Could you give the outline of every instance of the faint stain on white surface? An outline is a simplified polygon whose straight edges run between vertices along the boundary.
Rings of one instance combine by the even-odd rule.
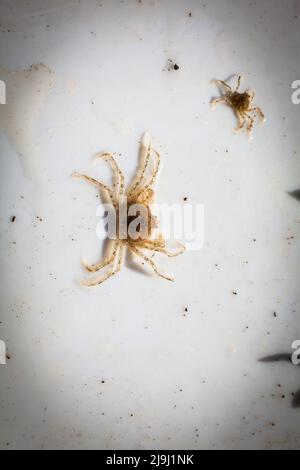
[[[100,105],[94,102],[93,108],[96,115],[97,119],[104,121],[110,124],[113,129],[117,132],[124,135],[131,135],[133,130],[129,123],[127,122],[126,118],[119,113],[111,110],[106,107]]]
[[[68,79],[66,82],[66,88],[67,92],[71,95],[75,94],[79,89],[79,86],[77,80],[73,79]]]
[[[6,105],[0,106],[0,128],[4,133],[20,159],[25,176],[33,178],[36,173],[37,160],[42,157],[37,149],[38,137],[38,132],[37,130],[39,117],[46,97],[54,83],[53,73],[49,67],[42,63],[31,65],[28,69],[23,69],[11,71],[0,66],[0,72],[2,80],[6,83],[7,93]]]

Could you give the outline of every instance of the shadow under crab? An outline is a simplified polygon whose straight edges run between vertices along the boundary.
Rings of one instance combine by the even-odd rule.
[[[265,356],[259,359],[259,362],[267,362],[267,363],[271,362],[275,362],[284,361],[289,363],[295,367],[292,363],[291,357],[291,353],[276,353],[278,354],[268,355],[270,356]],[[292,408],[296,408],[300,407],[300,388],[298,391],[293,393],[293,397],[291,403]]]

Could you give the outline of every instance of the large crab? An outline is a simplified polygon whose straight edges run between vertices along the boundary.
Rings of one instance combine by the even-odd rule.
[[[95,264],[90,264],[84,259],[82,260],[85,268],[90,272],[97,272],[108,266],[108,271],[100,276],[81,282],[87,286],[94,286],[100,284],[120,271],[124,256],[124,251],[126,247],[135,255],[141,258],[145,263],[149,264],[155,273],[163,278],[173,282],[174,278],[161,272],[151,256],[145,254],[144,249],[153,255],[156,251],[171,257],[180,255],[186,248],[179,243],[179,249],[173,253],[167,249],[165,240],[160,232],[156,237],[155,230],[158,225],[156,218],[151,211],[151,205],[154,199],[154,192],[153,187],[158,175],[160,164],[160,155],[152,146],[149,134],[145,133],[141,142],[141,166],[129,188],[125,191],[124,176],[111,153],[98,154],[94,159],[105,159],[112,169],[114,176],[114,183],[113,188],[89,176],[75,172],[73,176],[83,178],[105,193],[116,215],[116,221],[118,221],[120,212],[125,201],[127,205],[127,215],[125,231],[125,236],[119,237],[121,227],[117,224],[116,236],[112,241],[112,252],[106,259]],[[152,159],[153,167],[150,175],[146,176],[148,169]],[[139,223],[135,225],[136,215],[136,208],[138,208],[139,216]]]

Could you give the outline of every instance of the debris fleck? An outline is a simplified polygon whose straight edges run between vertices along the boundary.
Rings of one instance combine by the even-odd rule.
[[[169,64],[167,68],[168,71],[175,70],[175,71],[179,70],[179,66],[178,64],[173,62],[173,60],[169,59],[168,60]]]

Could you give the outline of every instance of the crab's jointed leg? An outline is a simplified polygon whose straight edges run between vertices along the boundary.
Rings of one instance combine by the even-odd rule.
[[[250,109],[248,110],[250,111],[257,112],[262,122],[265,122],[266,120],[265,116],[260,107],[255,107]]]
[[[81,260],[84,267],[90,272],[96,272],[113,263],[117,255],[118,250],[119,246],[119,242],[115,241],[113,251],[111,255],[106,259],[96,264],[89,264],[84,257]]]
[[[145,172],[149,163],[151,152],[151,144],[150,140],[147,146],[146,144],[146,140],[148,136],[147,132],[143,137],[142,139],[141,146],[141,153],[142,157],[141,159],[143,163],[133,182],[130,187],[128,191],[128,197],[131,197],[140,184],[144,177]]]
[[[212,109],[214,109],[215,105],[219,103],[224,103],[228,104],[228,100],[227,97],[223,96],[219,98],[212,99],[211,102]]]
[[[248,118],[249,122],[247,126],[248,135],[250,140],[254,139],[253,138],[252,132],[254,124],[255,119],[248,114],[245,116]]]
[[[111,267],[111,269],[106,275],[96,278],[88,280],[81,281],[82,284],[88,287],[90,287],[98,285],[102,283],[111,277],[119,272],[121,268],[123,260],[123,255],[124,249],[123,245],[119,245],[117,253],[115,257],[117,259],[117,263],[116,265]]]
[[[255,94],[255,91],[253,90],[248,90],[248,92],[250,96],[250,102],[252,102],[254,98]]]
[[[86,180],[95,186],[100,190],[104,190],[108,195],[115,208],[116,206],[116,200],[114,196],[113,191],[108,186],[101,182],[93,178],[86,175],[75,172],[71,175],[74,177],[78,177],[82,178]]]
[[[240,86],[241,81],[242,77],[240,74],[237,79],[237,85],[235,91],[236,92],[237,92]]]
[[[129,189],[127,193],[129,199],[138,191],[139,187],[145,178],[145,174],[149,164],[151,155],[151,151],[156,157],[156,164],[152,172],[152,175],[149,181],[144,181],[144,185],[141,191],[146,188],[150,187],[154,183],[159,171],[160,163],[160,155],[156,150],[152,148],[150,138],[146,132],[142,139],[141,146],[141,159],[142,165]],[[149,143],[146,141],[149,140]]]
[[[185,250],[186,249],[181,249],[178,251],[173,253],[168,250],[164,248],[153,248],[149,247],[149,248],[145,246],[144,248],[152,251],[159,252],[166,255],[166,256],[171,257],[176,257],[182,254]]]
[[[238,124],[236,128],[235,129],[236,132],[240,131],[244,126],[245,124],[245,116],[241,113],[237,111],[236,112],[237,118],[238,120]]]
[[[124,190],[124,176],[122,172],[116,162],[112,154],[108,152],[104,152],[96,155],[93,160],[93,164],[97,162],[98,160],[103,159],[109,163],[114,173],[115,177],[114,187],[117,183],[116,193],[117,197],[119,194],[123,196]]]
[[[230,85],[224,81],[222,80],[218,80],[214,79],[213,78],[212,83],[214,83],[218,86],[222,86],[226,88],[228,90],[226,91],[232,92],[232,89]]]
[[[146,181],[145,185],[141,188],[139,192],[137,191],[138,192],[134,195],[138,198],[138,197],[142,192],[151,187],[154,183],[157,177],[160,165],[160,155],[155,149],[151,148],[151,151],[155,154],[156,158],[156,164],[153,170],[152,175],[149,181]]]
[[[150,241],[144,240],[146,241],[141,242],[141,247],[150,251],[160,252],[160,253],[164,254],[169,257],[174,257],[178,256],[183,253],[186,249],[184,245],[180,243],[177,244],[179,244],[179,248],[176,252],[172,252],[163,246],[162,246],[154,240],[148,240]]]
[[[142,258],[145,262],[149,264],[157,275],[165,279],[170,281],[174,281],[174,278],[165,274],[161,273],[156,265],[153,260],[148,257],[134,246],[132,245],[134,244],[129,244],[129,248],[133,253]]]

